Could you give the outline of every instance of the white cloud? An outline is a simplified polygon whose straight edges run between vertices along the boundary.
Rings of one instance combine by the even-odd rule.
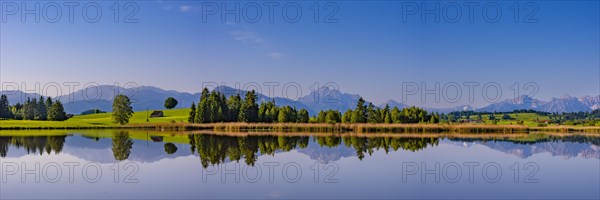
[[[229,33],[234,40],[240,41],[250,46],[250,48],[259,53],[272,59],[278,60],[283,58],[285,54],[278,52],[271,51],[268,44],[266,44],[266,40],[264,39],[258,34],[254,32],[248,31],[233,31]]]
[[[284,55],[282,53],[276,52],[272,52],[270,53],[266,53],[265,55],[273,59],[279,60],[279,59],[283,58]]]
[[[171,11],[189,12],[196,8],[195,7],[188,5],[182,5],[178,6],[170,5],[165,5],[160,7],[164,10]]]
[[[187,5],[182,5],[179,7],[181,12],[186,12],[191,11],[194,7]]]
[[[255,33],[254,32],[242,31],[234,31],[229,33],[232,35],[233,39],[244,42],[249,43],[261,43],[265,40],[259,36]]]

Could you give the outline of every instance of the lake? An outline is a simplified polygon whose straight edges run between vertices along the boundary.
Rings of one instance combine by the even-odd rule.
[[[87,130],[79,131],[0,131],[0,199],[74,199],[91,198],[95,199],[116,198],[122,199],[275,198],[343,198],[378,199],[382,198],[421,199],[471,198],[482,199],[530,198],[557,199],[600,199],[600,136],[564,134],[478,135],[459,134],[447,135],[412,134],[406,135],[264,134],[156,132],[117,130]]]

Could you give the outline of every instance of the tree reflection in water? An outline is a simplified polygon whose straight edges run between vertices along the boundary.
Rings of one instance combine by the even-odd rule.
[[[332,135],[327,136],[232,136],[205,134],[189,134],[185,139],[189,140],[190,149],[193,154],[197,153],[204,168],[210,165],[216,165],[228,161],[243,161],[253,167],[259,155],[273,155],[277,152],[287,152],[296,149],[306,149],[312,141],[321,147],[332,148],[339,147],[353,149],[357,157],[362,160],[367,154],[372,155],[374,151],[382,150],[386,152],[402,150],[415,152],[430,147],[437,146],[442,138],[436,137],[378,137],[353,136],[349,135],[341,136]],[[44,136],[37,134],[33,136],[0,136],[0,157],[6,157],[10,147],[21,148],[25,149],[27,154],[38,154],[43,155],[44,152],[58,154],[62,151],[65,144],[65,139],[72,135],[50,135]],[[512,144],[523,144],[528,145],[543,142],[563,142],[591,144],[596,146],[600,145],[600,137],[594,137],[579,135],[553,136],[554,135],[533,134],[523,138],[510,138],[506,137],[490,138],[471,138],[449,137],[449,141],[461,141],[465,142],[476,141],[500,141]],[[128,131],[116,131],[106,135],[112,139],[112,151],[115,160],[120,161],[128,159],[131,153],[134,142]],[[177,147],[170,142],[160,146],[169,154],[176,155]],[[93,139],[97,142],[102,142],[95,139],[82,135],[82,137]],[[179,141],[184,143],[189,141]]]
[[[129,156],[130,155],[133,144],[133,142],[129,135],[130,134],[126,131],[117,131],[112,134],[112,149],[114,157],[117,161],[119,161],[126,160]]]
[[[270,136],[252,136],[240,137],[216,135],[196,134],[196,135],[188,135],[192,151],[198,153],[203,167],[219,164],[228,161],[226,160],[237,161],[243,159],[247,165],[254,166],[258,154],[265,155],[272,155],[277,151],[287,152],[297,148],[306,148],[309,143],[310,137]],[[403,138],[381,137],[364,137],[350,136],[346,137],[332,136],[326,136],[324,137],[313,137],[313,141],[317,142],[322,147],[337,147],[343,143],[347,147],[355,149],[359,159],[364,158],[366,152],[370,155],[376,150],[383,149],[387,153],[391,148],[395,151],[399,149],[417,151],[425,148],[430,145],[435,146],[439,143],[439,138]]]
[[[53,153],[58,154],[62,151],[65,141],[66,135],[61,135],[59,136],[24,136],[26,137],[18,136],[0,136],[0,157],[6,157],[8,152],[9,146],[13,146],[17,148],[21,148],[22,147],[26,150],[27,154],[34,154],[38,153],[41,155],[45,152],[49,154]]]

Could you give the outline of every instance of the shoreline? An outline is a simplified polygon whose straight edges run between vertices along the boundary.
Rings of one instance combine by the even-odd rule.
[[[150,123],[146,124],[142,123],[124,125],[102,126],[41,126],[37,127],[31,126],[10,126],[2,127],[0,124],[0,130],[108,130],[119,129],[171,131],[206,131],[229,132],[303,132],[344,133],[384,133],[397,134],[408,133],[412,134],[419,133],[467,133],[471,134],[498,133],[508,134],[517,133],[545,132],[576,133],[600,133],[600,127],[596,126],[567,126],[563,125],[559,126],[534,127],[518,125],[496,125],[474,124],[345,124],[339,123],[335,124],[321,123],[217,123],[199,124],[183,123]]]

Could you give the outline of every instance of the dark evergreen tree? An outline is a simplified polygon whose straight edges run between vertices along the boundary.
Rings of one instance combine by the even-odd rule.
[[[204,88],[201,94],[200,100],[196,109],[196,116],[195,114],[196,119],[195,122],[198,123],[207,123],[209,118],[209,110],[208,100],[210,93],[208,89],[206,88]]]
[[[239,121],[242,122],[256,122],[258,119],[258,104],[257,106],[255,91],[253,90],[249,92],[248,91],[240,109],[239,117]]]
[[[35,109],[36,109],[31,99],[29,98],[27,98],[27,99],[23,106],[23,110],[22,113],[23,119],[28,120],[33,120],[35,117],[36,112]]]
[[[194,102],[192,102],[190,109],[188,120],[189,123],[195,123],[196,107]]]
[[[362,97],[358,100],[356,109],[353,112],[353,114],[351,119],[351,123],[365,123],[367,120],[367,111],[366,113],[367,107],[366,109],[364,98],[363,100]]]
[[[53,103],[52,98],[50,97],[48,97],[45,102],[46,109],[49,111]]]
[[[12,114],[9,104],[9,102],[6,95],[1,95],[0,98],[0,119],[9,119],[13,117]]]
[[[42,96],[40,96],[40,98],[37,104],[37,109],[36,109],[38,114],[37,119],[40,120],[47,120],[47,114],[48,116],[47,110],[46,103],[45,105],[46,99]]]
[[[229,113],[228,117],[229,117],[228,121],[233,122],[238,121],[238,118],[242,102],[239,94],[235,94],[237,95],[231,95],[228,100],[227,103],[227,105],[229,109]]]

